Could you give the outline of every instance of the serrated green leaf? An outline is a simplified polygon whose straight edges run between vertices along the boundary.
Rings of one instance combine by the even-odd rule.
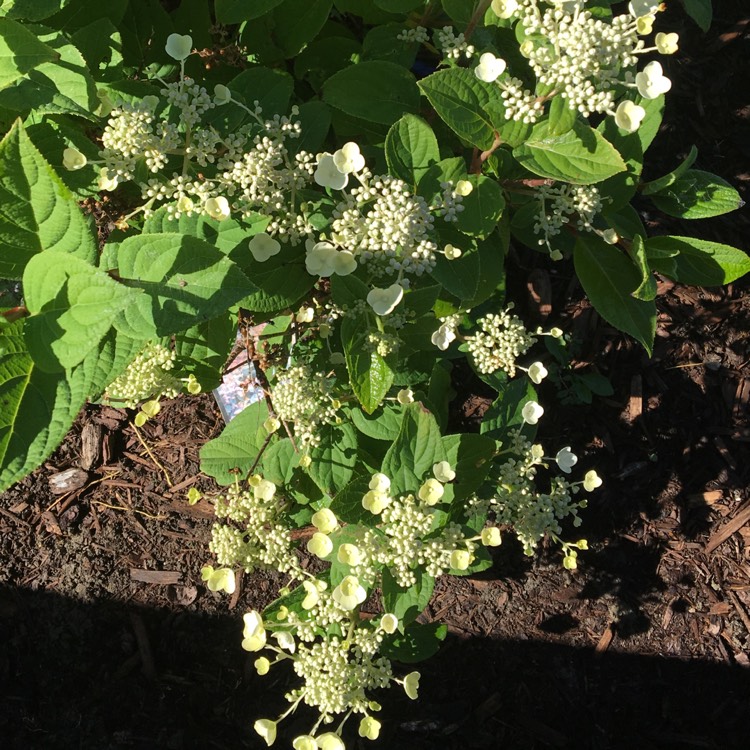
[[[388,658],[396,660],[406,664],[417,663],[433,656],[440,649],[440,644],[445,638],[448,631],[446,625],[435,623],[422,624],[414,622],[409,626],[404,634],[397,633],[386,637],[379,652]]]
[[[606,211],[613,211],[627,205],[637,191],[643,167],[643,144],[642,135],[639,130],[634,133],[626,133],[616,126],[613,118],[607,117],[600,124],[597,129],[617,150],[625,162],[626,170],[606,179],[597,185],[601,195],[606,196],[610,200],[606,205]]]
[[[652,268],[684,284],[710,286],[727,284],[750,272],[750,257],[741,250],[724,244],[689,237],[671,236],[661,236],[646,239],[646,253]]]
[[[248,474],[268,436],[268,432],[264,429],[263,424],[270,414],[265,399],[250,405],[232,419],[219,436],[207,442],[200,450],[201,471],[213,477],[220,485],[232,485],[237,479],[241,480]]]
[[[274,35],[275,42],[283,52],[287,59],[295,56],[320,32],[327,20],[332,7],[332,0],[286,0],[272,11],[275,24]]]
[[[362,521],[367,525],[371,525],[373,520],[373,514],[362,506],[362,499],[369,490],[370,475],[354,476],[348,484],[342,490],[337,493],[330,506],[337,518],[347,524],[357,524]]]
[[[321,441],[309,451],[312,462],[308,470],[310,475],[317,485],[324,493],[333,494],[343,489],[350,482],[357,459],[357,433],[354,427],[346,422],[340,425],[326,425],[317,431]]]
[[[421,568],[417,568],[413,571],[417,580],[415,584],[406,589],[400,587],[387,567],[382,574],[382,599],[385,612],[395,615],[403,628],[409,626],[428,605],[434,591],[435,579],[424,572]]]
[[[642,276],[628,258],[614,246],[608,244],[597,236],[589,234],[578,238],[574,251],[575,270],[587,295],[595,308],[610,324],[632,336],[641,343],[650,355],[652,351],[656,325],[656,309],[654,301],[638,300],[631,295],[641,284]]]
[[[94,262],[97,250],[92,230],[69,191],[30,140],[22,125],[18,121],[0,143],[0,277],[15,279],[21,278],[24,268],[31,258],[44,250],[69,253],[89,262]]]
[[[275,114],[284,115],[288,113],[290,101],[294,85],[293,78],[284,71],[257,66],[249,68],[236,76],[227,83],[227,87],[234,93],[239,94],[250,106],[256,99],[263,112],[264,117],[272,118]],[[218,109],[232,112],[228,107]],[[239,122],[248,117],[243,115]]]
[[[649,196],[655,205],[661,210],[670,215],[685,219],[699,219],[722,215],[740,208],[743,204],[739,194],[731,185],[716,175],[702,171],[690,169],[667,187]]]
[[[636,267],[639,271],[641,275],[641,282],[638,287],[631,295],[637,299],[647,301],[654,300],[657,293],[657,284],[649,265],[645,249],[645,244],[642,235],[636,235],[633,239],[628,252]]]
[[[70,3],[70,0],[6,0],[5,4],[0,3],[2,6],[2,14],[8,18],[31,22],[39,21],[47,18],[58,12],[64,7]]]
[[[419,181],[430,165],[439,161],[440,157],[438,142],[430,126],[421,118],[414,115],[407,114],[393,124],[388,133],[385,143],[385,154],[390,174],[402,179],[414,189]]]
[[[450,485],[455,499],[462,499],[467,497],[481,486],[491,466],[491,461],[496,449],[495,440],[487,436],[470,433],[443,436],[442,443],[446,455],[446,459],[456,473],[456,477]],[[529,391],[517,394],[523,404],[530,399]],[[509,423],[502,426],[496,416],[494,425],[496,429],[504,430],[511,426]]]
[[[397,494],[417,491],[425,479],[431,475],[433,465],[445,459],[445,450],[442,444],[440,433],[435,417],[418,401],[406,407],[398,436],[387,452],[380,471],[391,479],[391,492]]]
[[[57,372],[77,366],[99,343],[109,331],[117,317],[125,308],[137,304],[142,292],[118,284],[106,274],[78,257],[54,251],[47,251],[33,257],[26,266],[23,281],[26,305],[32,316],[27,319],[25,332],[28,350],[38,365],[47,372]]]
[[[49,46],[41,41],[28,29],[23,25],[9,18],[0,18],[0,89],[4,89],[22,78],[35,68],[44,63],[56,60],[59,56],[57,52]]]
[[[468,179],[474,187],[470,194],[463,198],[462,205],[464,210],[457,214],[456,228],[472,237],[485,238],[493,231],[501,217],[505,206],[505,200],[502,190],[496,181],[483,175],[470,174]]]
[[[549,123],[542,122],[533,127],[529,140],[513,150],[513,155],[523,167],[540,176],[581,185],[594,184],[625,170],[626,165],[619,153],[602,135],[582,122],[576,122],[572,129],[561,135],[553,136],[549,134]]]
[[[234,343],[236,334],[236,320],[230,313],[224,314],[193,326],[185,331],[176,334],[173,338],[175,353],[179,361],[180,371],[194,374],[204,391],[212,390],[220,384],[223,369]]]
[[[397,437],[401,427],[402,417],[402,407],[389,403],[385,403],[370,415],[357,407],[352,408],[349,413],[352,421],[356,428],[365,435],[374,439],[392,442]]]
[[[341,324],[341,337],[351,386],[362,407],[368,414],[372,414],[382,402],[393,382],[393,373],[386,360],[373,349],[367,340],[367,329],[366,319],[360,316],[346,316]]]
[[[353,65],[338,72],[329,78],[323,86],[323,101],[351,116],[390,126],[406,113],[416,113],[419,108],[419,92],[413,75],[400,65],[380,60],[372,60]]]
[[[577,118],[577,110],[569,108],[567,99],[559,95],[553,98],[551,102],[549,116],[549,127],[548,131],[550,136],[558,136],[567,132],[572,129]]]

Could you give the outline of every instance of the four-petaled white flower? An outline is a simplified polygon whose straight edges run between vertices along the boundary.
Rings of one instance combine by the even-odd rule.
[[[257,611],[253,610],[243,616],[244,624],[242,648],[247,651],[260,651],[266,644],[267,638],[261,615]]]
[[[493,12],[501,19],[508,19],[518,10],[519,4],[517,0],[492,0],[491,7]]]
[[[173,33],[168,36],[165,49],[169,56],[178,61],[182,62],[191,54],[193,41],[190,35],[181,35]]]
[[[206,565],[201,570],[201,579],[206,582],[208,589],[215,592],[223,590],[228,594],[233,594],[236,586],[234,571],[229,568],[223,568],[215,569],[210,565]]]
[[[354,610],[358,605],[364,602],[367,597],[366,589],[360,584],[359,579],[355,576],[350,575],[345,577],[337,587],[333,590],[332,595],[333,599],[344,609],[348,611]]]
[[[567,474],[571,473],[572,467],[578,462],[578,457],[572,452],[569,446],[561,449],[556,455],[555,460],[560,470]]]
[[[499,527],[485,527],[481,533],[481,540],[484,545],[493,547],[501,545],[502,541],[501,533]]]
[[[375,473],[369,482],[369,489],[381,493],[387,493],[389,490],[391,485],[391,481],[389,477],[382,473]]]
[[[87,159],[85,155],[77,149],[73,148],[65,148],[63,152],[63,165],[67,170],[74,171],[81,169],[87,164]]]
[[[305,323],[310,323],[314,320],[315,312],[314,308],[307,306],[302,306],[299,310],[295,315],[295,321],[300,324]]]
[[[358,565],[364,559],[361,550],[356,545],[349,543],[344,543],[339,546],[337,553],[337,560],[343,564],[349,565],[350,567]]]
[[[336,255],[333,259],[333,271],[336,275],[345,276],[354,272],[358,266],[356,259],[350,251],[346,250],[337,251]]]
[[[287,631],[279,631],[272,634],[277,641],[280,648],[291,653],[295,653],[296,647],[295,641],[293,635]]]
[[[402,300],[404,292],[403,287],[399,284],[395,283],[386,288],[375,288],[371,289],[366,298],[367,302],[378,316],[384,317],[390,314],[398,305]]]
[[[468,569],[472,561],[473,557],[469,551],[465,550],[454,550],[450,556],[450,565],[452,569],[463,571]]]
[[[337,169],[342,173],[346,175],[361,171],[365,165],[365,158],[361,155],[359,146],[353,142],[348,142],[340,149],[333,153],[333,161]]]
[[[438,481],[444,483],[451,482],[456,476],[455,472],[448,461],[441,461],[434,464],[432,468],[433,474]]]
[[[406,695],[412,700],[416,700],[418,696],[419,681],[421,676],[419,672],[414,671],[405,676],[403,684]]]
[[[414,394],[413,390],[409,388],[399,390],[396,398],[399,404],[406,405],[414,402]]]
[[[524,422],[533,425],[537,424],[544,412],[544,409],[536,401],[529,401],[524,406],[522,410],[522,415]]]
[[[333,549],[333,543],[327,535],[321,532],[315,532],[307,543],[307,551],[321,559],[327,558],[331,553]]]
[[[204,209],[210,217],[218,221],[222,221],[226,219],[230,216],[230,207],[227,198],[223,196],[209,198],[204,205]]]
[[[110,175],[109,169],[105,167],[100,170],[100,174],[98,180],[98,186],[100,191],[114,191],[118,185],[118,175],[114,174]]]
[[[343,190],[348,183],[348,175],[340,171],[336,165],[333,156],[329,153],[325,153],[320,155],[316,170],[313,176],[316,183],[321,186],[337,190]]]
[[[360,737],[367,738],[371,740],[377,739],[379,735],[381,727],[381,724],[378,720],[371,716],[366,716],[361,721],[359,725],[358,732]]]
[[[676,33],[667,33],[661,32],[656,34],[655,39],[655,44],[658,50],[661,54],[670,55],[676,53],[678,50],[679,35]]]
[[[249,245],[249,249],[256,261],[263,262],[267,260],[271,257],[278,254],[281,248],[281,243],[276,240],[265,233],[260,233],[251,238]]]
[[[671,80],[667,77],[663,75],[663,70],[661,64],[657,61],[652,61],[646,65],[644,69],[635,75],[635,81],[638,91],[643,98],[650,99],[655,99],[671,89]]]
[[[530,366],[528,370],[528,374],[533,383],[540,384],[548,374],[548,372],[543,363],[538,361],[533,363]]]
[[[428,478],[419,489],[418,494],[419,499],[429,506],[434,506],[440,501],[445,491],[443,485],[436,479],[432,478]]]
[[[630,133],[635,132],[639,127],[646,114],[645,109],[630,100],[624,100],[619,104],[615,113],[615,121],[618,127]]]
[[[444,249],[444,255],[447,260],[454,260],[458,258],[462,255],[462,250],[456,247],[451,244],[447,244]]]
[[[475,75],[479,80],[490,83],[495,81],[506,69],[506,63],[502,58],[498,58],[493,54],[488,52],[481,55],[479,64],[474,71]]]
[[[277,723],[269,719],[259,719],[254,724],[254,729],[265,741],[269,748],[275,741],[277,733]]]
[[[459,180],[456,184],[454,191],[457,196],[466,197],[472,193],[474,188],[473,184],[468,180]]]
[[[438,347],[442,351],[447,350],[451,342],[456,339],[456,333],[452,326],[443,323],[431,336],[431,340],[432,344]]]
[[[591,470],[586,473],[583,482],[584,489],[588,492],[590,492],[601,486],[603,482],[601,478],[598,475],[595,470]]]
[[[393,499],[385,492],[379,492],[374,490],[370,490],[363,496],[362,505],[368,511],[375,515],[380,515],[384,509],[390,505]]]
[[[328,508],[324,508],[314,513],[311,519],[312,524],[321,532],[324,534],[329,534],[337,528],[338,522],[335,513]]]

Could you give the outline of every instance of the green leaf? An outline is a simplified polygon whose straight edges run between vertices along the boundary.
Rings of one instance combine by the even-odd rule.
[[[327,36],[313,40],[294,60],[294,71],[296,80],[306,80],[316,92],[320,90],[324,82],[333,74],[357,61],[361,53],[361,46],[357,40],[346,37],[334,37]]]
[[[533,433],[533,427],[525,424],[522,414],[523,406],[529,401],[537,400],[537,393],[531,381],[526,376],[512,380],[502,387],[497,398],[485,415],[480,427],[481,434],[503,442],[507,441],[509,432],[513,430],[523,429],[525,433]]]
[[[464,210],[457,215],[456,227],[461,231],[473,237],[486,238],[493,230],[499,221],[505,207],[505,199],[498,183],[494,180],[483,175],[470,174],[468,178],[474,188],[470,194],[463,198],[462,205]]]
[[[443,436],[442,444],[446,454],[446,459],[456,473],[455,480],[449,485],[453,491],[455,499],[462,499],[467,497],[481,486],[492,464],[491,460],[496,450],[495,440],[483,435],[471,433]],[[530,399],[527,392],[509,394],[507,399],[520,397],[523,403]],[[500,429],[500,421],[496,419],[495,426]],[[512,383],[525,382],[524,378]],[[511,425],[507,424],[501,429],[506,429]]]
[[[135,300],[136,304],[125,311],[115,324],[122,332],[136,331],[148,337],[153,335],[162,336],[185,330],[198,323],[216,317],[245,296],[253,287],[239,267],[216,248],[206,242],[191,236],[167,233],[135,236],[125,239],[117,249],[118,273],[123,284],[140,289],[144,292]]]
[[[250,105],[257,100],[259,105],[262,109],[264,117],[271,118],[276,114],[283,115],[288,113],[294,85],[293,78],[284,71],[258,66],[249,68],[236,76],[227,83],[227,87],[234,93],[238,94],[244,99],[246,104]],[[231,113],[230,104],[222,108],[217,108],[220,112],[224,110]],[[243,114],[243,120],[250,117]]]
[[[617,174],[601,182],[597,186],[602,196],[607,196],[606,211],[610,212],[627,205],[637,191],[643,167],[643,142],[639,131],[632,133],[626,133],[616,126],[613,117],[606,117],[600,124],[597,129],[617,150],[624,160],[626,165],[626,171]]]
[[[529,140],[513,150],[513,155],[523,167],[540,176],[571,183],[585,185],[600,182],[626,169],[625,163],[616,149],[599,133],[582,122],[576,122],[572,129],[561,135],[554,136],[549,133],[549,123],[542,122],[533,127]]]
[[[646,253],[652,268],[684,284],[710,286],[727,284],[750,272],[750,257],[739,249],[723,244],[689,237],[671,236],[661,236],[646,239]]]
[[[651,200],[661,210],[670,215],[685,219],[699,219],[722,215],[740,208],[743,204],[738,192],[724,180],[710,173],[690,169],[667,187],[650,195]]]
[[[478,286],[475,294],[470,300],[464,300],[463,305],[465,309],[473,308],[493,296],[501,305],[505,294],[505,273],[504,262],[508,247],[510,234],[508,224],[504,217],[500,222],[498,231],[478,243],[477,247],[479,255],[481,273]]]
[[[226,25],[237,24],[258,18],[262,16],[282,3],[284,0],[252,0],[252,3],[247,0],[215,0],[215,8],[216,18],[218,22]]]
[[[23,281],[26,305],[30,313],[25,331],[28,349],[37,364],[46,371],[55,372],[71,368],[78,364],[95,348],[108,332],[119,314],[127,307],[137,304],[142,293],[117,283],[106,274],[80,258],[62,252],[46,251],[33,257],[26,266]]]
[[[113,332],[109,333],[98,347],[78,366],[68,373],[52,374],[44,372],[36,365],[27,351],[22,330],[23,322],[19,321],[0,331],[0,493],[42,463],[61,442],[88,397],[99,393],[104,386],[120,374],[143,344],[117,336]]]
[[[428,605],[434,591],[435,579],[427,574],[420,568],[415,569],[414,573],[417,580],[415,584],[406,589],[399,586],[389,569],[385,568],[382,574],[382,599],[385,612],[396,616],[403,627],[409,626]]]
[[[309,452],[312,462],[308,470],[310,475],[316,484],[324,493],[333,494],[343,489],[351,480],[357,460],[357,433],[354,427],[346,422],[340,425],[327,425],[319,429],[320,443]]]
[[[302,128],[302,133],[300,138],[292,140],[287,144],[290,154],[294,155],[302,151],[306,151],[310,153],[316,153],[320,151],[330,128],[331,118],[329,107],[323,101],[313,100],[300,105],[298,119]]]
[[[641,282],[639,286],[632,294],[636,299],[648,301],[655,299],[657,292],[657,284],[650,267],[648,261],[646,254],[644,241],[642,235],[636,235],[633,240],[629,249],[628,253],[641,274]]]
[[[393,383],[393,374],[385,359],[374,350],[367,340],[368,330],[365,317],[348,315],[343,320],[341,327],[341,335],[350,383],[355,394],[366,413],[372,414],[379,406]]]
[[[46,33],[39,33],[39,40],[55,51],[56,61],[41,63],[28,72],[25,77],[0,91],[0,107],[24,113],[34,110],[40,113],[59,114],[71,113],[89,120],[96,119],[93,113],[99,103],[96,94],[96,86],[82,55],[63,33],[56,31]]]
[[[430,165],[439,161],[440,157],[438,142],[430,126],[421,118],[414,115],[407,114],[393,124],[388,133],[385,143],[385,154],[390,174],[400,178],[406,182],[414,189],[419,181]]]
[[[649,195],[660,192],[675,183],[694,163],[698,155],[698,149],[693,145],[688,155],[676,169],[664,176],[655,180],[650,181],[644,184],[641,189],[642,195]]]
[[[397,13],[406,13],[425,5],[425,0],[375,0],[375,5],[388,12]]]
[[[349,412],[350,418],[357,429],[365,435],[374,439],[387,441],[391,442],[396,439],[401,428],[402,416],[402,407],[389,403],[385,403],[369,415],[355,405]]]
[[[461,256],[454,260],[447,260],[443,254],[437,254],[435,267],[431,272],[432,277],[448,292],[460,300],[468,300],[474,298],[479,287],[481,275],[481,261],[479,252],[475,241],[461,234],[449,230],[441,232],[441,240],[447,244],[451,244],[462,251]]]
[[[338,72],[329,78],[323,86],[323,99],[330,105],[352,116],[387,125],[394,123],[404,114],[419,112],[419,94],[414,77],[408,70],[394,63],[380,60],[372,60],[353,65]]]
[[[0,143],[0,277],[17,279],[22,276],[24,268],[31,258],[44,250],[70,253],[92,263],[96,257],[97,247],[90,225],[83,216],[71,194],[31,141],[21,124],[17,122]]]
[[[696,23],[700,27],[703,32],[708,32],[710,28],[712,20],[712,4],[711,0],[682,0],[686,12]]]
[[[458,136],[472,145],[483,150],[489,149],[495,141],[496,128],[487,110],[488,104],[499,98],[499,91],[496,86],[480,81],[471,70],[460,68],[452,68],[439,71],[418,82],[419,87],[439,116]]]
[[[435,417],[419,401],[405,407],[401,428],[398,436],[387,452],[380,471],[391,479],[391,489],[393,493],[417,492],[426,477],[430,476],[434,464],[445,459],[445,450],[442,444],[440,433]]]
[[[614,246],[609,245],[597,236],[589,234],[578,238],[574,251],[574,261],[576,273],[593,306],[610,324],[631,335],[644,346],[650,356],[652,350],[656,324],[656,309],[654,301],[638,300],[632,296],[642,283],[642,276],[628,258]]]
[[[49,46],[40,41],[37,36],[21,24],[7,18],[0,18],[0,89],[7,87],[22,78],[35,68],[44,63],[57,60],[59,56],[57,52]]]
[[[380,649],[380,653],[388,658],[407,664],[416,663],[431,657],[439,650],[440,644],[446,637],[448,630],[446,625],[437,623],[422,624],[418,623],[412,623],[403,634],[396,633],[390,636],[386,636]]]
[[[174,351],[180,361],[180,370],[195,375],[204,392],[211,390],[220,384],[223,369],[235,341],[236,329],[236,321],[230,313],[224,314],[198,324],[174,336]]]
[[[220,485],[232,485],[237,479],[241,480],[248,474],[268,436],[263,424],[270,414],[265,399],[250,405],[232,419],[219,436],[207,442],[200,450],[201,471],[213,477]]]
[[[274,37],[275,41],[288,59],[296,55],[320,32],[327,20],[332,7],[332,0],[285,0],[282,4],[274,9],[273,16],[275,24]]]
[[[639,97],[636,98],[636,103],[647,112],[640,126],[634,135],[636,135],[641,143],[642,153],[645,153],[659,132],[663,117],[665,102],[664,94],[650,100]]]
[[[393,23],[376,26],[368,31],[362,43],[362,56],[364,60],[371,60],[375,59],[388,61],[410,69],[414,63],[418,51],[421,45],[416,42],[408,42],[398,39],[398,35],[403,33],[404,29],[403,23]]]
[[[569,108],[567,99],[557,94],[551,101],[549,116],[549,126],[548,131],[549,135],[554,137],[564,134],[573,128],[577,118],[577,110]]]
[[[7,0],[5,4],[1,3],[2,7],[1,13],[9,18],[33,22],[39,21],[49,17],[58,12],[63,7],[69,4],[71,0]]]
[[[367,525],[372,525],[373,519],[373,514],[362,506],[362,499],[369,490],[370,475],[365,476],[355,476],[341,491],[337,493],[330,506],[337,518],[347,524],[356,524],[363,522]]]

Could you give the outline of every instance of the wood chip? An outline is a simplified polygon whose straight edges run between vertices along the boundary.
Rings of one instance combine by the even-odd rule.
[[[49,477],[49,487],[52,494],[59,495],[66,494],[82,488],[87,482],[89,478],[88,473],[79,468],[73,468],[54,474]]]
[[[80,464],[82,469],[89,471],[95,468],[101,463],[102,457],[102,447],[103,429],[101,425],[94,422],[87,422],[83,427],[81,434],[81,451]]]
[[[642,415],[643,408],[642,385],[642,376],[638,374],[631,379],[631,383],[629,403],[629,410],[628,419],[632,422]]]
[[[182,573],[178,571],[164,571],[130,568],[130,576],[132,580],[147,583],[162,585],[173,585],[182,583]]]
[[[607,651],[613,641],[614,635],[614,628],[613,624],[610,624],[600,638],[595,648],[595,654],[601,654]]]
[[[47,531],[58,536],[62,536],[63,534],[62,530],[56,517],[50,510],[41,513],[41,518]]]
[[[535,269],[529,275],[527,283],[527,288],[530,299],[536,308],[535,312],[539,319],[543,321],[548,318],[552,310],[551,299],[552,299],[551,286],[549,275],[547,271],[542,269]]]
[[[744,507],[730,520],[724,524],[712,534],[705,546],[704,551],[707,554],[712,552],[725,541],[744,526],[750,521],[750,503],[746,503]]]
[[[688,496],[688,500],[691,507],[711,506],[723,498],[723,490],[710,490],[700,493],[692,494]]]

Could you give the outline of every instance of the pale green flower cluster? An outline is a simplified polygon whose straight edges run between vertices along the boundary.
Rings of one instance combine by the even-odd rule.
[[[248,489],[241,489],[239,483],[229,486],[228,493],[214,497],[216,517],[229,519],[233,524],[214,524],[209,548],[216,556],[220,566],[240,566],[248,573],[256,570],[272,569],[295,576],[299,574],[299,563],[293,548],[290,531],[283,519],[284,500],[276,496],[276,485],[256,474],[248,482]]]
[[[478,371],[482,373],[490,373],[500,370],[506,371],[509,377],[514,377],[516,372],[516,360],[525,353],[538,340],[530,334],[517,316],[510,314],[510,308],[498,314],[489,314],[477,320],[481,331],[465,339],[468,350]]]
[[[436,48],[438,48],[444,58],[457,61],[463,59],[469,59],[475,54],[475,47],[467,42],[463,33],[456,34],[452,26],[446,26],[441,29],[436,29],[433,34],[433,40]]]
[[[300,443],[304,453],[320,443],[320,427],[336,422],[338,403],[331,395],[331,381],[327,379],[323,373],[315,372],[305,365],[298,365],[278,373],[271,398],[277,416],[283,421],[293,423],[295,437]]]
[[[135,408],[139,402],[146,399],[163,397],[172,398],[177,396],[181,388],[181,381],[171,374],[175,361],[175,352],[159,344],[151,342],[137,355],[124,372],[108,386],[104,395],[105,401],[128,408]]]

